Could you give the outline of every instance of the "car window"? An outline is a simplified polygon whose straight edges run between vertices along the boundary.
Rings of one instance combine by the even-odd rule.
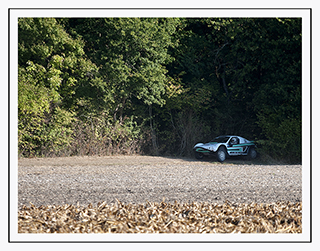
[[[230,137],[222,136],[218,136],[220,137],[216,137],[216,138],[212,140],[212,142],[221,143],[226,143]]]
[[[234,145],[239,144],[239,138],[237,137],[233,137],[230,141],[231,144]]]

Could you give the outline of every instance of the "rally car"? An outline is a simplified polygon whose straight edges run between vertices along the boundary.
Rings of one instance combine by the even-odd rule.
[[[203,159],[204,156],[215,155],[218,161],[221,162],[225,161],[226,158],[230,156],[247,156],[251,159],[255,159],[257,157],[257,153],[255,149],[256,147],[253,141],[250,141],[242,137],[233,135],[222,135],[224,136],[219,136],[207,143],[199,143],[194,146],[193,150],[197,159]]]

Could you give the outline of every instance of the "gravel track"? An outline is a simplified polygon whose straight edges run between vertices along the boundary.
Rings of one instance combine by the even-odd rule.
[[[107,157],[84,157],[50,158],[19,159],[18,180],[18,208],[31,202],[36,206],[45,205],[61,205],[68,204],[86,206],[91,203],[95,205],[99,202],[105,201],[109,204],[116,203],[116,199],[124,203],[133,203],[160,202],[164,199],[172,204],[175,200],[180,203],[195,202],[223,203],[227,200],[233,203],[269,203],[281,201],[302,202],[302,184],[301,165],[260,165],[239,159],[227,161],[221,164],[212,159],[200,162],[192,159],[142,156],[109,156]]]

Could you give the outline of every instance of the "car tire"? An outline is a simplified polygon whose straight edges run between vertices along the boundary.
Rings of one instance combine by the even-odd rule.
[[[248,158],[251,159],[255,159],[257,157],[257,153],[255,149],[251,147],[249,150],[248,154]]]
[[[201,153],[197,152],[195,152],[195,158],[200,160],[201,159],[205,158],[203,157],[205,156]]]
[[[220,147],[217,152],[216,155],[217,155],[217,159],[219,162],[223,162],[225,161],[227,157],[227,153],[225,148],[224,147]]]

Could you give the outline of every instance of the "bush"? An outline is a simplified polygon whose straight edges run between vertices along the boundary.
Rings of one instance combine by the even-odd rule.
[[[130,118],[126,118],[123,122],[124,123],[114,122],[105,118],[97,118],[99,117],[91,118],[89,117],[84,120],[79,120],[74,124],[73,141],[70,151],[70,155],[103,155],[126,154],[137,154],[142,152],[142,145],[145,143],[148,133],[144,132],[143,128],[139,126]]]
[[[257,141],[258,144],[261,145],[261,151],[266,154],[275,159],[290,163],[301,163],[302,159],[302,145],[301,124],[301,120],[295,119],[287,119],[283,121],[277,126],[265,123],[260,123],[260,125],[264,125],[262,127],[266,136],[266,139]]]
[[[207,135],[210,135],[210,127],[198,116],[197,116],[193,110],[185,110],[179,112],[176,116],[172,118],[171,126],[173,130],[165,130],[159,133],[159,141],[160,149],[162,153],[175,155],[182,156],[193,156],[193,146],[200,141],[208,141]]]

